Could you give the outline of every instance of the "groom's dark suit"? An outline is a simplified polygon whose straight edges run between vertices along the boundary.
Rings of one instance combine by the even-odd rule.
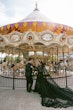
[[[32,71],[33,65],[31,63],[27,63],[26,66],[25,70],[26,82],[26,87],[28,92],[30,92],[32,88],[33,80],[32,75]]]

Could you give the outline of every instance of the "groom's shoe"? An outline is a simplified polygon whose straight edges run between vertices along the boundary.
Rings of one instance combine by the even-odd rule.
[[[36,90],[34,89],[31,91],[36,92]]]
[[[27,90],[27,92],[31,92],[31,90]]]
[[[27,89],[27,92],[31,92],[31,90],[29,89]]]

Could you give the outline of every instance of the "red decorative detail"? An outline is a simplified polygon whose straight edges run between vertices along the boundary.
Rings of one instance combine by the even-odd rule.
[[[28,36],[28,40],[32,40],[32,36]]]

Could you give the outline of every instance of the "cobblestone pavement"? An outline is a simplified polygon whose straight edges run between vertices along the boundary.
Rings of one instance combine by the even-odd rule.
[[[65,108],[56,108],[58,109],[53,108],[43,107],[41,104],[41,99],[39,95],[39,94],[33,92],[29,93],[27,93],[25,89],[15,89],[17,90],[4,89],[0,88],[0,110],[66,110],[64,109],[69,110],[73,110],[73,107]]]

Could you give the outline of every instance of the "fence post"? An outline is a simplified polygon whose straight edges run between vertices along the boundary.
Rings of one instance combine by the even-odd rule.
[[[66,89],[68,87],[67,82],[67,76],[66,69],[66,65],[65,68],[65,72],[66,84]]]
[[[15,79],[14,74],[14,69],[13,71],[13,89],[12,87],[13,91],[15,89],[14,84],[14,77]]]

